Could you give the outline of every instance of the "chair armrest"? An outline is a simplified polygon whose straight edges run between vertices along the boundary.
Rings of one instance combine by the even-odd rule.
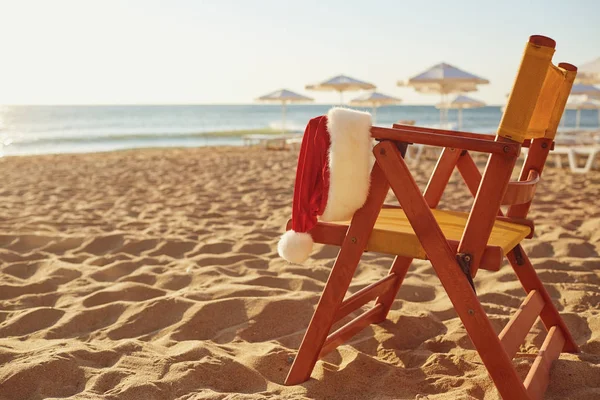
[[[404,129],[421,132],[434,133],[445,134],[453,136],[464,137],[468,137],[477,139],[481,139],[493,141],[495,140],[495,135],[491,134],[482,134],[469,132],[459,131],[447,130],[432,128],[421,127],[412,125],[398,124],[393,124],[393,128]],[[531,139],[525,139],[521,146],[527,148],[531,146]],[[554,147],[554,141],[552,144],[552,150]]]
[[[416,130],[411,126],[401,127],[403,128],[394,128],[372,127],[371,130],[372,138],[380,140],[390,140],[409,143],[417,143],[440,147],[445,147],[489,153],[503,154],[509,156],[518,156],[521,147],[519,143],[502,138],[502,141],[498,141],[481,138],[460,136],[444,133],[434,133],[421,130]]]

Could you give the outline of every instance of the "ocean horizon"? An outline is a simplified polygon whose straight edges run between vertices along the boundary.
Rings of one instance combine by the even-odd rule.
[[[138,148],[171,147],[194,147],[228,145],[238,146],[243,144],[242,136],[245,131],[281,130],[281,105],[249,104],[232,105],[35,105],[0,106],[0,156],[70,153],[89,153]],[[439,126],[439,110],[432,105],[396,105],[377,108],[375,125],[388,126],[400,120],[414,120],[418,126]],[[487,106],[480,108],[463,110],[463,130],[479,133],[494,133],[502,116],[501,106]],[[324,114],[336,104],[310,104],[306,105],[287,105],[285,130],[301,133],[311,118]],[[581,110],[581,129],[596,128],[598,124],[597,110]],[[564,126],[572,128],[575,124],[575,110],[568,110],[564,117]],[[450,110],[448,119],[452,128],[457,129],[457,110]],[[371,112],[370,108],[351,107]]]

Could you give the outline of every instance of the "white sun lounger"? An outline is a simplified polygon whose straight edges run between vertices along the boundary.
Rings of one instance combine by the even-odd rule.
[[[600,151],[600,146],[595,145],[593,146],[556,146],[550,155],[554,155],[554,161],[555,167],[560,168],[563,166],[561,156],[563,155],[567,155],[570,170],[575,173],[588,173],[594,166],[594,162]],[[587,156],[586,161],[582,167],[579,166],[578,159],[579,156]],[[522,153],[527,154],[527,148],[522,148]]]
[[[283,149],[287,148],[287,145],[294,144],[301,140],[302,136],[301,134],[278,134],[280,135],[272,134],[251,134],[242,136],[244,146],[255,145],[263,145],[269,149]]]

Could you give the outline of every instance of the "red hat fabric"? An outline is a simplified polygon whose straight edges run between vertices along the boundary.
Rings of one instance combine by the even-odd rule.
[[[313,240],[309,233],[319,219],[326,221],[342,221],[351,219],[355,211],[362,207],[367,198],[370,182],[370,173],[374,160],[372,153],[372,140],[370,134],[371,114],[343,108],[332,108],[327,115],[314,118],[307,125],[303,138],[298,161],[292,210],[292,229],[282,236],[278,245],[278,252],[281,257],[292,263],[303,263],[309,256],[313,246]]]

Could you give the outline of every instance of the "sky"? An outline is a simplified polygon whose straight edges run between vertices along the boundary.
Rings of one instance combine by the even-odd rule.
[[[257,97],[283,87],[313,97],[319,103],[336,103],[338,94],[307,91],[304,87],[342,73],[377,85],[377,90],[402,99],[405,104],[436,104],[438,96],[420,94],[409,88],[398,87],[395,82],[407,79],[442,61],[488,79],[490,83],[471,95],[490,104],[503,104],[512,84],[527,38],[533,34],[543,34],[557,40],[555,63],[565,61],[577,65],[600,57],[600,0],[497,1],[443,0],[416,1],[390,0],[272,0],[97,0],[0,0],[0,104],[229,104],[252,103]],[[351,99],[361,93],[347,93],[344,98]]]

